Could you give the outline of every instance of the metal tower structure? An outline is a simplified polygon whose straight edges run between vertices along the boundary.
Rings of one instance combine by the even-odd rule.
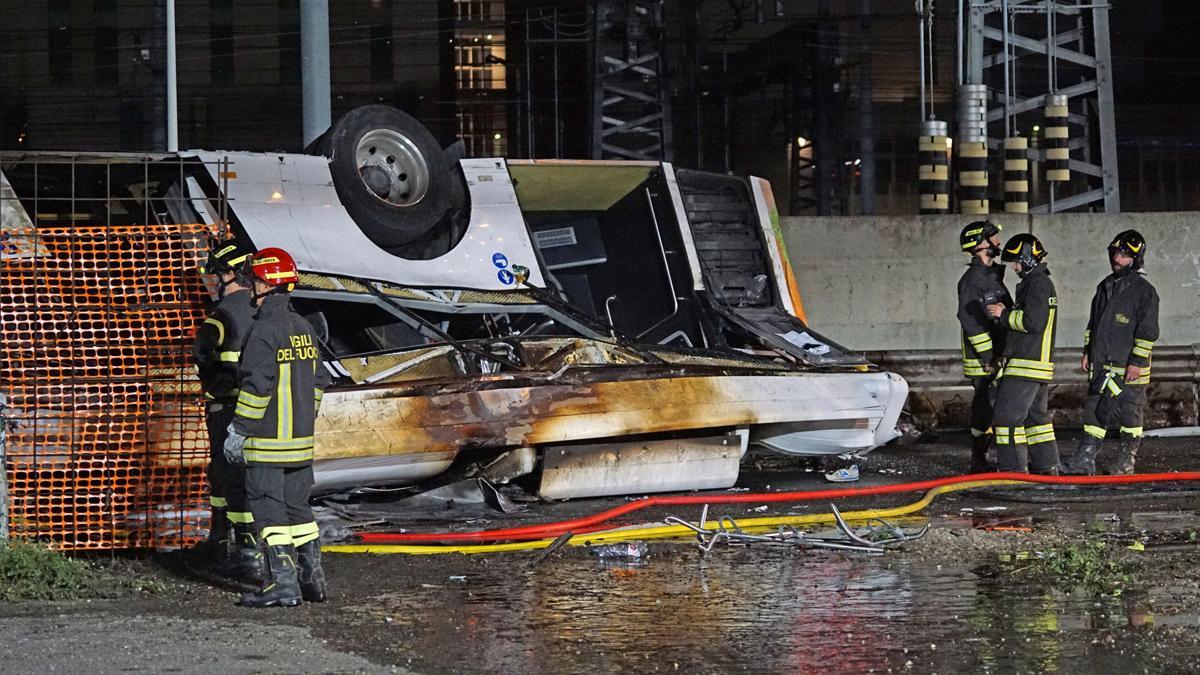
[[[665,89],[662,0],[595,0],[593,7],[592,67],[594,80],[592,107],[592,157],[598,159],[671,160],[672,146],[669,105]]]
[[[1060,166],[1065,155],[1072,180],[1063,181],[1057,167],[1048,172],[1045,194],[1034,193],[1033,213],[1055,212],[1091,205],[1102,205],[1105,212],[1120,212],[1109,25],[1109,3],[1102,0],[959,0],[959,15],[967,24],[959,39],[959,83],[988,86],[990,94],[987,111],[987,146],[997,157],[1006,138],[1031,135],[1027,158],[1050,168]],[[1064,97],[1069,131],[1064,154],[1059,117]],[[1036,142],[1044,126],[1046,133],[1041,143]],[[1044,61],[1044,67],[1033,68],[1036,61]]]
[[[859,165],[869,163],[867,175],[870,179],[870,209],[874,208],[874,167],[873,146],[862,136],[873,133],[873,119],[870,114],[869,62],[863,53],[856,54],[856,64],[848,64],[843,57],[842,28],[832,14],[830,0],[818,0],[815,22],[798,26],[789,58],[791,109],[788,121],[789,132],[790,214],[848,215],[853,176]],[[848,144],[841,142],[846,130],[846,117],[858,112],[860,126],[860,162],[847,161]],[[857,111],[851,110],[849,93],[854,67],[857,71]],[[861,39],[868,41],[869,21],[869,17],[860,20]]]

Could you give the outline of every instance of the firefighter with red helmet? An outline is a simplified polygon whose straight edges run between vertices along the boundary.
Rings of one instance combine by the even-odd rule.
[[[1143,412],[1150,375],[1152,349],[1159,336],[1159,297],[1155,288],[1146,278],[1143,268],[1147,245],[1143,236],[1134,229],[1118,233],[1107,249],[1112,273],[1100,282],[1094,295],[1085,332],[1081,367],[1089,376],[1090,384],[1083,411],[1084,435],[1077,450],[1062,467],[1062,472],[1071,475],[1091,475],[1096,473],[1095,461],[1109,428],[1119,427],[1120,443],[1117,458],[1105,471],[1111,474],[1133,474],[1143,431]]]
[[[208,542],[218,573],[255,581],[261,580],[263,571],[250,511],[246,505],[243,467],[228,463],[223,452],[228,426],[233,418],[239,388],[238,367],[242,350],[256,311],[251,302],[250,283],[244,273],[244,264],[253,250],[234,239],[217,242],[211,250],[202,272],[217,277],[219,299],[197,331],[192,350],[206,400],[206,420],[211,450],[208,474],[212,518]]]
[[[242,595],[242,605],[257,607],[299,605],[301,601],[320,602],[326,599],[325,577],[321,567],[318,527],[308,501],[313,483],[314,428],[319,402],[330,377],[321,360],[317,339],[309,322],[292,308],[289,295],[299,280],[295,262],[285,250],[270,247],[257,252],[249,261],[254,303],[259,309],[242,353],[237,404],[224,449],[229,462],[246,464],[246,496],[265,551],[268,581],[256,592]]]

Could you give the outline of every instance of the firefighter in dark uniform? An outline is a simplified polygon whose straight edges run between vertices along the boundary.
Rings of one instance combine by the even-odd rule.
[[[1146,279],[1142,269],[1147,248],[1144,238],[1137,231],[1128,230],[1118,234],[1107,248],[1112,272],[1099,284],[1092,300],[1088,323],[1084,335],[1084,349],[1081,366],[1089,375],[1089,388],[1083,411],[1084,435],[1076,452],[1062,467],[1063,473],[1074,475],[1092,475],[1096,473],[1095,461],[1109,427],[1120,426],[1120,446],[1116,461],[1106,469],[1106,474],[1132,474],[1143,431],[1143,411],[1150,374],[1152,348],[1159,335],[1158,316],[1159,298],[1154,286]]]
[[[212,518],[208,543],[214,554],[218,572],[257,581],[262,578],[262,568],[250,512],[246,505],[243,467],[227,463],[223,450],[227,427],[233,419],[238,392],[238,362],[256,310],[251,303],[250,283],[243,273],[244,264],[251,254],[250,250],[234,239],[218,242],[211,252],[203,272],[217,277],[219,299],[197,331],[192,352],[206,400],[206,420],[211,450],[208,472]]]
[[[1002,260],[1010,263],[1021,278],[1016,290],[1015,304],[1009,309],[999,302],[987,305],[988,314],[1000,320],[1008,329],[1001,367],[997,374],[997,388],[993,419],[999,471],[1030,472],[1048,475],[1058,475],[1059,459],[1055,434],[1048,408],[1048,392],[1055,371],[1052,356],[1057,320],[1057,294],[1044,260],[1047,253],[1038,239],[1030,234],[1017,234],[1003,246]]]
[[[323,390],[330,378],[320,359],[317,340],[309,323],[291,307],[289,294],[299,280],[294,261],[283,249],[267,248],[254,255],[249,264],[258,311],[244,348],[240,369],[241,387],[224,451],[231,462],[246,464],[246,496],[264,546],[269,579],[258,591],[242,595],[242,605],[257,607],[298,605],[301,601],[320,602],[326,599],[325,577],[321,567],[318,526],[308,502],[313,483],[314,425]]]
[[[993,437],[992,422],[992,406],[994,363],[1004,346],[1005,330],[1003,324],[988,315],[985,308],[988,303],[998,302],[1007,307],[1013,303],[1003,282],[1004,265],[994,264],[1001,254],[999,233],[1002,227],[990,221],[976,221],[966,226],[960,233],[960,249],[973,257],[958,283],[958,303],[957,316],[961,329],[960,334],[964,376],[968,378],[974,389],[971,410],[972,453],[969,471],[973,473],[990,471],[994,468],[987,461],[986,454]]]

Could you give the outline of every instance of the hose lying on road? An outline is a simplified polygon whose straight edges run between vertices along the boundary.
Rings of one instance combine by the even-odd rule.
[[[920,511],[941,494],[984,487],[1006,486],[1061,485],[1102,485],[1200,481],[1200,471],[1119,476],[1056,477],[1013,473],[976,474],[883,486],[791,492],[656,496],[621,505],[586,517],[531,526],[458,533],[364,533],[359,535],[361,544],[329,545],[321,548],[330,553],[404,553],[408,554],[481,553],[542,549],[554,543],[556,538],[568,532],[575,533],[567,543],[578,546],[626,541],[686,537],[694,535],[693,531],[679,525],[642,525],[604,528],[603,524],[618,516],[653,506],[810,501],[921,491],[928,491],[920,500],[898,507],[847,512],[841,514],[848,520],[897,517]],[[760,517],[737,520],[736,525],[745,530],[834,523],[835,517],[830,513],[792,516]],[[506,543],[443,545],[421,545],[417,543],[440,541],[501,541]],[[716,528],[719,524],[712,522],[705,527]]]
[[[528,526],[469,532],[405,533],[371,532],[358,535],[360,543],[422,543],[464,541],[501,541],[556,537],[567,531],[578,533],[596,531],[598,526],[622,515],[654,506],[683,506],[687,505],[792,502],[838,499],[924,491],[944,486],[971,483],[1006,481],[1010,484],[1032,483],[1066,485],[1101,485],[1200,480],[1200,471],[1179,473],[1137,474],[1126,476],[1045,476],[1020,473],[995,473],[975,474],[880,486],[786,492],[703,495],[672,495],[654,496],[620,505],[592,515],[574,519]]]

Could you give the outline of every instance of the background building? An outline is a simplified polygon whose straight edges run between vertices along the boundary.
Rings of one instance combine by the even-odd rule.
[[[662,156],[684,166],[770,178],[784,213],[813,213],[821,202],[830,214],[869,211],[861,190],[873,176],[875,213],[912,213],[917,201],[917,22],[912,0],[594,0],[370,0],[330,2],[333,116],[366,102],[396,105],[427,123],[445,144],[460,136],[474,155],[577,158],[598,156],[597,120],[610,115],[597,107],[606,56],[661,52],[654,74],[632,82],[638,90],[619,113],[632,119],[661,110]],[[145,0],[51,0],[35,3],[0,0],[0,149],[148,150],[164,148],[164,12],[160,2]],[[301,146],[299,1],[290,0],[177,0],[180,147],[299,151]],[[1190,50],[1190,29],[1200,23],[1200,3],[1183,0],[1113,3],[1111,23],[1122,207],[1125,211],[1200,209],[1200,87],[1200,64]],[[934,21],[934,105],[944,119],[954,115],[955,3],[940,1]],[[1042,77],[1033,63],[1017,77]]]

